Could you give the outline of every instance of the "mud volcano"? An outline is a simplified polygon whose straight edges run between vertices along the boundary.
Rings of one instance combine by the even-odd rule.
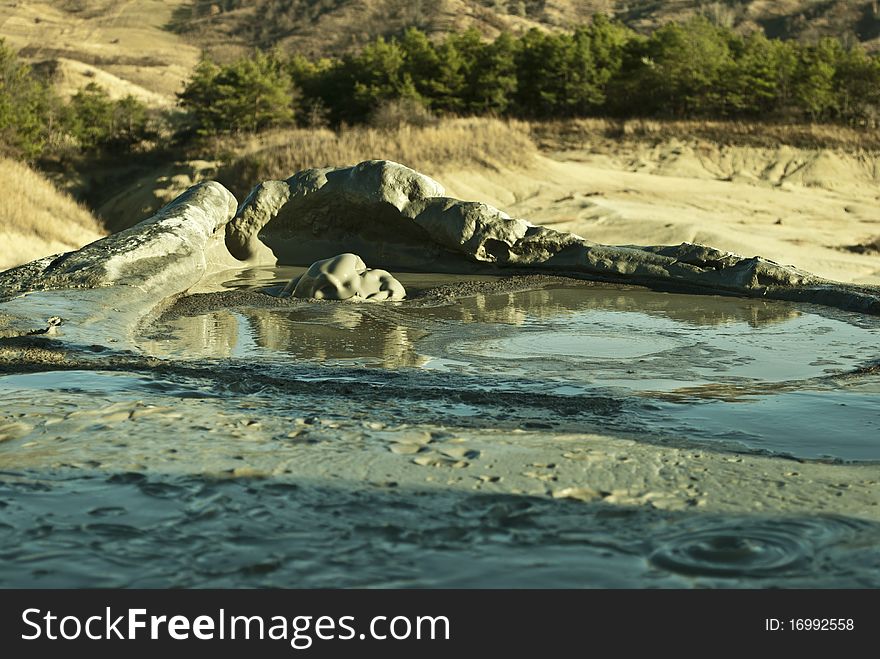
[[[4,462],[0,535],[2,585],[115,586],[828,586],[877,587],[880,552],[878,353],[880,290],[825,281],[794,268],[699,246],[607,246],[517,219],[484,204],[446,198],[439,183],[393,162],[371,161],[351,168],[306,170],[285,181],[262,182],[241,205],[217,182],[197,185],[151,219],[72,253],[50,257],[0,274],[0,453]],[[359,302],[328,299],[326,283],[342,272],[350,293],[369,275],[365,264],[377,269]],[[346,254],[345,259],[308,269],[314,262]]]

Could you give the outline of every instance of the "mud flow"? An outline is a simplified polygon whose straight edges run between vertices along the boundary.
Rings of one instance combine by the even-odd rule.
[[[5,586],[86,587],[880,587],[880,420],[877,319],[793,303],[664,293],[549,278],[530,279],[395,273],[409,295],[402,302],[356,303],[273,298],[302,268],[265,268],[227,277],[217,291],[181,298],[123,348],[86,346],[49,360],[51,337],[30,367],[7,368],[0,378],[0,584]]]

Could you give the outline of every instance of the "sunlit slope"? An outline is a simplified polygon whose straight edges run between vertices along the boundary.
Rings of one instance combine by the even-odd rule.
[[[0,178],[5,181],[4,191],[0,198],[0,270],[51,254],[78,248],[101,237],[103,231],[98,221],[84,208],[67,195],[59,191],[46,179],[23,164],[0,157]]]

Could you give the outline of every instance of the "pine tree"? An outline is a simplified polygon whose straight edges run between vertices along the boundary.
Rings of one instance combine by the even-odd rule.
[[[365,47],[358,55],[346,58],[343,65],[352,83],[352,90],[349,98],[351,103],[344,118],[348,120],[363,121],[385,101],[404,98],[422,101],[411,76],[405,68],[404,51],[396,40],[387,41],[381,37]]]
[[[880,58],[869,56],[861,46],[856,46],[841,57],[837,64],[834,80],[835,94],[839,101],[839,109],[842,117],[850,122],[862,124],[876,128],[880,114]]]
[[[795,76],[793,94],[797,107],[814,121],[834,115],[838,110],[838,100],[835,93],[835,74],[837,61],[842,58],[842,47],[839,41],[826,38],[821,40],[814,46],[809,46],[801,48],[797,71]]]
[[[20,61],[16,53],[5,45],[4,41],[0,39],[0,147],[12,155],[31,159],[36,157],[41,153],[57,127],[57,116],[60,103],[48,85],[34,74],[30,67]]]
[[[88,150],[95,149],[107,142],[116,130],[116,119],[114,111],[114,104],[105,90],[93,82],[74,94],[66,109],[66,126],[71,135],[75,138],[83,149]]]
[[[440,59],[437,50],[423,32],[415,28],[409,28],[404,33],[399,43],[403,56],[403,69],[413,82],[419,96],[429,101],[435,89],[436,83],[440,74]]]
[[[589,44],[592,57],[596,84],[604,89],[613,77],[617,75],[622,68],[624,51],[628,42],[634,37],[634,33],[619,22],[611,20],[603,14],[595,14],[589,25],[578,28],[575,34],[584,33],[589,39]]]
[[[597,66],[594,53],[593,42],[593,37],[588,29],[577,29],[571,39],[570,46],[566,49],[567,57],[564,65],[569,72],[565,88],[565,101],[564,110],[565,114],[573,116],[583,116],[591,114],[605,102],[605,92],[602,80],[602,71]]]
[[[224,122],[219,102],[221,98],[221,94],[216,85],[216,81],[222,69],[208,58],[202,58],[195,68],[192,75],[185,88],[178,96],[180,105],[188,111],[193,119],[198,133],[205,135],[214,134],[223,130]]]
[[[230,117],[238,129],[256,132],[267,128],[291,125],[294,119],[294,89],[290,78],[285,71],[279,57],[275,52],[267,54],[258,52],[251,58],[241,59],[230,68],[228,81],[222,80],[227,85],[239,88],[239,103],[230,103],[230,108],[234,114]]]
[[[558,115],[565,105],[567,79],[568,75],[565,52],[568,38],[564,35],[553,35],[544,33],[536,29],[531,29],[521,39],[517,55],[517,73],[518,85],[515,99],[518,113],[531,118],[544,118]]]
[[[721,71],[720,82],[723,97],[721,112],[729,116],[766,116],[781,109],[782,105],[780,83],[790,75],[784,69],[785,60],[779,57],[780,52],[763,33],[754,32],[742,39],[733,39],[731,45],[733,60]]]
[[[458,59],[458,74],[460,78],[460,86],[457,91],[460,101],[460,111],[469,114],[475,114],[480,112],[482,107],[487,103],[483,90],[479,89],[478,80],[481,74],[479,68],[487,46],[483,41],[479,31],[474,28],[469,28],[468,30],[450,35],[447,40],[453,47]]]
[[[207,135],[225,132],[249,131],[254,132],[268,128],[289,125],[294,121],[294,88],[290,77],[277,54],[257,52],[251,57],[242,58],[222,68],[206,58],[200,62],[185,89],[179,96],[181,105],[192,112],[198,134]]]
[[[428,94],[432,108],[448,114],[459,114],[464,113],[466,108],[465,99],[466,94],[465,90],[469,68],[462,53],[457,46],[455,38],[447,37],[436,49],[438,60],[438,68],[436,78],[430,82]]]
[[[703,16],[696,16],[684,23],[670,23],[658,29],[646,40],[633,39],[625,57],[625,63],[617,82],[617,92],[625,101],[620,109],[662,116],[690,116],[716,113],[723,104],[721,81],[722,75],[731,64],[728,31],[714,25]]]
[[[470,72],[470,102],[467,110],[475,114],[502,114],[507,110],[517,86],[516,65],[516,41],[507,33],[502,33],[495,41],[482,47],[476,54],[476,61]]]

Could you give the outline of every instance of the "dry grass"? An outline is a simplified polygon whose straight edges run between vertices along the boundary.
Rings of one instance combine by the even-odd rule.
[[[305,129],[282,131],[236,139],[231,137],[215,141],[209,145],[209,150],[229,163],[219,174],[218,179],[241,199],[258,181],[286,178],[298,171],[315,167],[352,165],[365,160],[378,159],[393,160],[436,178],[449,169],[477,166],[493,169],[529,166],[536,152],[527,124],[489,119],[456,119],[422,127],[404,126],[390,130],[362,127],[345,129],[337,133],[324,129],[313,130]]]
[[[176,7],[188,5],[191,0],[142,0],[123,2],[116,0],[29,0],[25,2],[4,2],[0,14],[0,38],[5,39],[7,45],[21,52],[22,57],[33,63],[61,60],[59,86],[65,94],[69,87],[95,81],[114,95],[121,96],[130,93],[151,103],[164,106],[176,103],[175,93],[179,91],[198,60],[200,52],[198,47],[187,43],[177,35],[165,29]]]
[[[2,158],[0,162],[0,178],[6,182],[4,192],[0,197],[0,270],[50,254],[79,247],[100,237],[104,234],[99,222],[87,209],[56,188],[45,178],[21,163]]]
[[[880,131],[825,124],[796,124],[728,121],[692,120],[668,121],[641,119],[623,120],[601,119],[581,119],[575,120],[535,123],[531,125],[531,136],[542,150],[565,150],[594,149],[630,143],[659,143],[674,139],[686,141],[698,140],[720,145],[743,146],[770,148],[782,145],[808,149],[833,149],[847,151],[880,151]]]

